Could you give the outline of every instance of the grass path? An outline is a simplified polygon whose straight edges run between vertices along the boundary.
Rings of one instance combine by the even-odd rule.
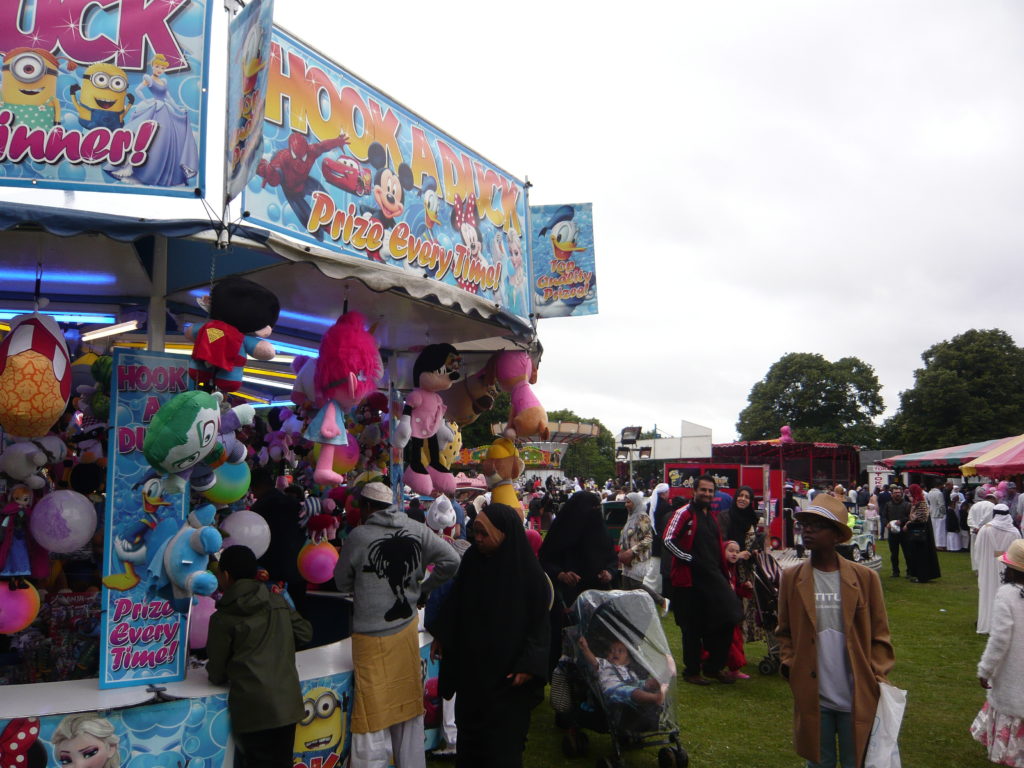
[[[943,579],[924,585],[889,577],[887,566],[882,576],[896,656],[892,683],[908,690],[908,705],[901,733],[901,753],[904,768],[984,768],[990,766],[983,747],[972,740],[967,730],[985,698],[974,673],[986,640],[975,633],[977,589],[967,553],[939,553]],[[766,653],[764,643],[751,643],[746,647],[750,679],[731,686],[713,685],[704,688],[678,683],[676,704],[683,743],[690,754],[690,765],[699,768],[797,768],[805,763],[794,754],[791,744],[791,697],[788,685],[780,676],[762,677],[756,672],[756,662]],[[554,728],[552,711],[545,703],[534,711],[525,763],[530,768],[550,768],[554,766],[594,766],[596,758],[611,754],[609,736],[592,734],[590,757],[568,760],[561,753],[559,732]],[[627,765],[637,768],[657,768],[656,750],[628,753]],[[677,660],[681,658],[680,633],[670,618],[665,620],[665,629]],[[444,766],[442,761],[431,761],[430,766]]]

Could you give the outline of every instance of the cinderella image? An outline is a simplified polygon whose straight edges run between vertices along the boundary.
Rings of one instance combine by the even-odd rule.
[[[167,81],[164,75],[170,64],[164,54],[156,54],[150,63],[152,73],[144,76],[134,93],[142,100],[133,108],[125,128],[136,131],[144,121],[154,121],[158,127],[149,147],[146,161],[140,166],[109,166],[104,169],[114,177],[124,182],[152,186],[170,187],[183,185],[196,175],[199,163],[198,151],[186,109],[178,105],[169,94]],[[149,91],[150,98],[145,98],[145,88]]]

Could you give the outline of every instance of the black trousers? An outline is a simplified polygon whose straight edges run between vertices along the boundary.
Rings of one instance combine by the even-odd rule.
[[[292,768],[293,762],[295,730],[295,723],[286,726],[247,733],[235,733],[236,749],[235,765],[239,768]]]
[[[898,575],[900,572],[900,554],[902,538],[902,534],[891,531],[889,531],[888,543],[890,551],[890,558],[893,575]]]
[[[673,592],[672,603],[673,615],[682,635],[684,676],[695,676],[700,674],[702,667],[709,674],[716,674],[725,667],[734,627],[709,621],[710,608],[706,603],[706,598],[697,587],[676,587]],[[708,658],[702,663],[702,651],[708,652]]]

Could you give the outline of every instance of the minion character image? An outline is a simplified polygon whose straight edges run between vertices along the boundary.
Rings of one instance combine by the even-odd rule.
[[[303,718],[296,726],[293,752],[296,758],[309,752],[320,753],[341,753],[346,743],[346,727],[347,695],[344,703],[338,699],[336,692],[327,688],[317,687],[304,694],[303,698],[304,711]]]
[[[96,63],[88,67],[83,74],[82,86],[73,85],[70,90],[70,98],[76,108],[80,124],[86,130],[103,127],[113,130],[123,127],[126,114],[134,103],[135,97],[127,92],[128,86],[128,76],[121,68],[108,63]]]
[[[13,112],[15,125],[25,125],[32,129],[48,129],[60,122],[60,107],[56,95],[58,70],[58,60],[53,54],[45,50],[20,47],[6,52],[3,56],[0,80],[0,107]]]

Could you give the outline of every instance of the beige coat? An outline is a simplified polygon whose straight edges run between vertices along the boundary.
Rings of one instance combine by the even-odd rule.
[[[895,662],[880,579],[875,571],[840,557],[840,589],[846,644],[853,680],[853,728],[858,767],[862,764],[879,697],[879,680],[885,681]],[[819,762],[820,734],[817,674],[816,619],[813,570],[810,560],[784,571],[780,588],[778,637],[782,664],[789,667],[789,681],[794,697],[794,748],[799,755],[814,762]]]

